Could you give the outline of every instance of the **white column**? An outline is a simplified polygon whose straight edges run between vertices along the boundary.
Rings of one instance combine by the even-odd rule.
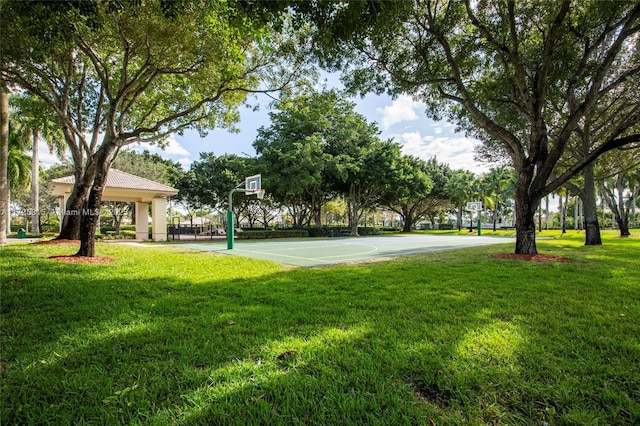
[[[70,198],[70,193],[64,193],[64,195],[63,196],[59,198],[60,216],[59,218],[60,220],[59,230],[61,231],[63,222],[66,212],[66,206],[69,196]]]
[[[135,202],[136,228],[136,239],[144,241],[147,241],[149,232],[148,231],[148,203],[144,202]]]
[[[152,201],[152,241],[167,241],[167,215],[166,211],[167,201],[165,198],[154,198]]]

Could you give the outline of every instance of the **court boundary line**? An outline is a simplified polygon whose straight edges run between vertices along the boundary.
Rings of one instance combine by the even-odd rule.
[[[424,247],[420,241],[417,246],[402,248],[408,241],[404,239],[396,241],[390,245],[380,244],[368,244],[364,241],[349,239],[339,241],[329,240],[318,240],[311,242],[300,240],[288,242],[280,240],[266,241],[266,248],[260,246],[264,241],[244,242],[231,252],[215,244],[208,243],[200,244],[188,243],[180,246],[199,251],[210,252],[221,254],[242,256],[272,261],[280,263],[303,267],[324,266],[344,264],[363,261],[396,258],[409,255],[447,251],[472,247],[480,247],[494,244],[494,242],[463,244],[459,245],[460,239],[453,239],[445,243],[444,239],[440,239],[434,246]],[[334,248],[341,248],[360,249],[357,253],[312,257],[305,257],[284,253],[294,251],[330,250]],[[251,247],[242,248],[245,244]]]

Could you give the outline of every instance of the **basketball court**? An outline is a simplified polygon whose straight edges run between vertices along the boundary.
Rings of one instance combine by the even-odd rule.
[[[395,236],[346,238],[316,238],[254,241],[248,240],[235,241],[234,249],[228,249],[223,241],[211,242],[174,244],[178,246],[184,248],[259,259],[264,259],[286,264],[309,267],[363,261],[407,255],[497,244],[512,243],[516,239],[507,237],[457,236],[431,235],[393,235]]]

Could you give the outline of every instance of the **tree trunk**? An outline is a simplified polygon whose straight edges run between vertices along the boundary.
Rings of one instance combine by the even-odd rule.
[[[538,210],[538,228],[539,232],[542,232],[542,200],[540,200]]]
[[[411,231],[411,225],[413,221],[412,215],[410,210],[405,206],[402,210],[403,210],[402,218],[403,220],[403,233],[410,233]]]
[[[625,205],[624,198],[624,181],[623,174],[619,172],[616,182],[616,188],[618,195],[618,224],[620,231],[620,236],[625,237],[630,236],[629,225],[629,208]]]
[[[80,248],[76,256],[91,257],[95,257],[95,235],[99,221],[100,209],[104,187],[106,183],[108,172],[112,162],[114,159],[112,155],[116,147],[109,143],[103,142],[103,145],[94,157],[93,164],[88,164],[85,178],[89,175],[93,175],[89,196],[81,212],[80,243]],[[88,183],[84,179],[83,184]]]
[[[547,194],[545,198],[545,230],[549,230],[549,194]]]
[[[583,189],[580,195],[583,206],[584,223],[585,233],[585,245],[601,245],[602,243],[597,213],[597,205],[595,191],[595,180],[593,167],[592,163],[583,169],[584,185]]]
[[[38,144],[39,134],[35,129],[32,134],[33,138],[32,165],[32,180],[31,187],[32,191],[31,195],[32,217],[32,227],[31,232],[36,234],[40,233],[39,212],[39,171]]]
[[[516,225],[516,241],[515,254],[537,254],[537,250],[535,236],[536,231],[535,214],[541,200],[541,198],[531,196],[528,191],[529,186],[527,182],[517,184],[515,194],[515,208],[517,220]]]
[[[564,203],[562,200],[562,194],[560,194],[560,199],[558,205],[558,211],[560,218],[560,229],[562,229],[562,233],[565,234],[567,233],[567,219],[565,210]]]
[[[116,210],[116,212],[114,215],[114,221],[115,235],[119,237],[121,234],[121,225],[124,215],[124,214],[119,211]]]
[[[315,227],[322,227],[321,209],[322,205],[321,201],[322,197],[319,196],[318,191],[314,191],[312,195],[313,217]]]
[[[90,184],[85,182],[85,177],[83,174],[79,179],[77,174],[75,174],[75,182],[72,193],[67,201],[62,219],[62,224],[60,234],[56,239],[79,240],[81,233],[81,220],[82,210],[85,205],[85,201],[89,192]],[[86,180],[90,182],[87,176]]]
[[[4,82],[0,81],[0,246],[6,245],[7,226],[9,211],[6,207],[9,195],[8,168],[8,151],[9,129],[9,109],[8,94],[5,87]]]
[[[496,232],[497,228],[497,221],[498,213],[497,208],[495,211],[494,209],[492,213],[493,231]]]
[[[620,236],[622,237],[626,237],[630,236],[629,223],[629,217],[628,212],[624,211],[626,212],[621,212],[621,214],[616,217],[618,226],[620,230]]]
[[[82,165],[76,164],[74,170],[74,184],[72,192],[66,203],[65,211],[61,220],[61,230],[59,236],[55,239],[79,240],[81,235],[81,219],[82,211],[85,205],[95,174],[95,169],[88,167],[85,171]]]
[[[348,214],[348,225],[351,230],[351,237],[359,237],[358,230],[359,215],[360,205],[360,198],[359,194],[358,189],[355,184],[351,184],[350,189],[350,194],[349,199],[347,204]]]
[[[463,215],[463,210],[462,212],[463,207],[461,206],[460,205],[457,209],[456,219],[457,223],[458,232],[460,232],[461,231]]]

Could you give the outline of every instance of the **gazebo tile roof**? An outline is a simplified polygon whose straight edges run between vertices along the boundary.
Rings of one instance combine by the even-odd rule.
[[[148,179],[136,176],[113,168],[109,170],[105,187],[108,188],[114,188],[134,190],[138,190],[160,192],[177,192],[176,189]],[[54,183],[73,185],[76,181],[73,175],[51,180]]]

